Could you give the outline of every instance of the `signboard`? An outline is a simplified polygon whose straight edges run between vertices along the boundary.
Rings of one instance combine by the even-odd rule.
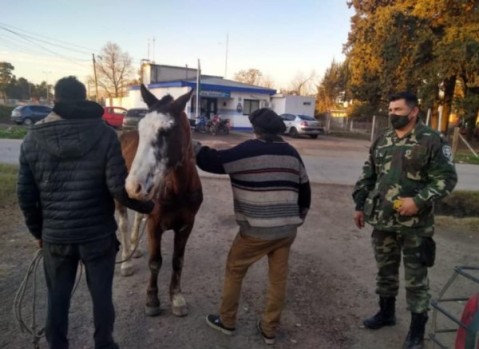
[[[203,97],[224,98],[230,98],[230,92],[211,91],[200,90],[200,96]]]

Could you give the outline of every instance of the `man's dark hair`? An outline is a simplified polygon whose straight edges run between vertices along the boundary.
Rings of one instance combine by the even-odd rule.
[[[55,96],[55,101],[60,102],[77,102],[86,100],[86,89],[83,83],[77,80],[76,76],[69,76],[61,79],[57,81],[54,88]]]
[[[407,105],[411,108],[418,107],[419,102],[417,97],[415,94],[405,91],[401,92],[391,95],[389,99],[389,102],[391,102],[403,99],[405,100]]]

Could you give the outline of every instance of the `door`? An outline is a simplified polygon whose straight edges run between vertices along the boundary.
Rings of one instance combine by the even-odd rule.
[[[215,98],[206,98],[206,116],[210,119],[212,119],[213,115],[216,115],[217,113],[217,99]]]

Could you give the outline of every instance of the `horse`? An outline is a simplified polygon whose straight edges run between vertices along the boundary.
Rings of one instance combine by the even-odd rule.
[[[148,108],[147,114],[140,120],[137,131],[127,132],[120,136],[120,142],[128,173],[125,183],[125,189],[130,197],[140,200],[152,200],[156,203],[153,211],[148,215],[146,224],[147,228],[150,276],[147,291],[145,310],[146,315],[153,316],[160,314],[160,302],[158,296],[158,275],[162,264],[161,241],[163,233],[168,230],[174,230],[174,250],[172,260],[172,273],[169,290],[173,314],[177,316],[187,316],[187,304],[181,292],[181,276],[186,243],[194,225],[195,217],[203,200],[202,188],[196,165],[191,136],[190,125],[184,110],[187,102],[190,100],[193,90],[175,99],[168,95],[159,100],[142,84],[141,95]],[[132,254],[127,233],[127,215],[126,208],[116,204],[119,217],[119,230],[122,237],[122,259]],[[138,231],[142,217],[137,213],[131,238],[133,244],[138,244]],[[131,261],[124,261],[122,265],[122,274],[131,274]]]

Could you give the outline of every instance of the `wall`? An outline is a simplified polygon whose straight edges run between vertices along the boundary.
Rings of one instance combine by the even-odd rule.
[[[239,111],[237,108],[239,103],[243,104],[244,99],[258,100],[260,108],[271,106],[270,95],[254,93],[232,92],[230,97],[218,97],[217,100],[218,113],[221,117],[230,119],[231,128],[238,130],[251,130],[252,128],[248,115],[243,115],[243,110]],[[140,89],[131,89],[127,97],[119,98],[114,98],[110,101],[106,101],[107,106],[120,106],[128,109],[142,107],[146,106],[141,97]],[[168,94],[175,98],[179,97],[191,89],[188,87],[163,87],[149,90],[159,99]],[[195,103],[193,98],[186,106],[185,111],[189,119],[195,119],[194,106],[190,103]]]
[[[271,107],[276,113],[281,114],[286,113],[306,115],[314,117],[315,99],[314,97],[303,96],[283,95],[272,96],[272,105]]]

